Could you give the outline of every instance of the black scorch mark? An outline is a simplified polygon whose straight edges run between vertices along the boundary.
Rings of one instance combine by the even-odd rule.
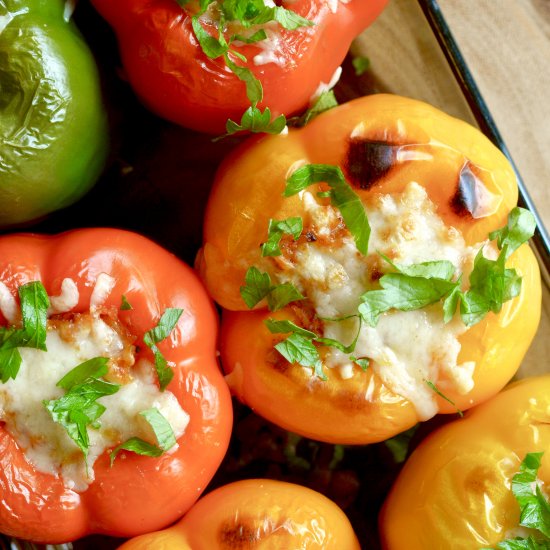
[[[395,144],[383,141],[363,139],[352,139],[349,144],[345,167],[348,178],[353,185],[365,190],[369,189],[388,173],[397,162],[397,155],[400,145]]]

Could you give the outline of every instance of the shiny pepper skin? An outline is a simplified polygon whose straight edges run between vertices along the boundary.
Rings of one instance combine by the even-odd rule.
[[[148,108],[162,117],[195,130],[211,133],[224,133],[227,120],[240,121],[241,116],[250,105],[243,82],[230,71],[222,58],[210,59],[202,51],[193,32],[190,15],[173,0],[92,0],[93,4],[114,29],[117,35],[124,68],[129,81],[137,94]],[[285,7],[314,22],[315,26],[291,31],[282,29],[274,53],[281,61],[257,65],[253,61],[253,57],[262,51],[257,45],[234,45],[234,49],[249,58],[246,65],[262,83],[264,95],[260,108],[269,107],[274,117],[280,114],[290,115],[306,108],[311,97],[321,83],[328,84],[347,53],[352,39],[370,24],[382,10],[388,0],[351,0],[347,2],[336,2],[337,10],[333,11],[328,0],[296,0]],[[217,34],[214,23],[206,23],[209,32]]]
[[[298,485],[272,480],[253,479],[232,483],[222,487],[205,496],[179,522],[169,529],[137,537],[124,544],[122,550],[146,550],[154,548],[158,550],[227,550],[235,548],[254,548],[258,550],[300,549],[309,550],[359,550],[360,546],[348,519],[338,506],[318,492]]]
[[[464,418],[452,422],[433,433],[416,448],[407,461],[387,499],[380,517],[380,531],[384,550],[447,550],[450,546],[457,550],[468,550],[476,548],[495,548],[498,543],[516,536],[525,536],[526,531],[519,527],[520,507],[511,489],[511,481],[527,453],[544,452],[537,476],[546,488],[550,480],[550,375],[517,381],[486,403],[469,411]]]
[[[115,285],[104,304],[118,311],[118,320],[137,339],[136,363],[141,357],[154,362],[151,351],[143,342],[143,335],[157,324],[162,313],[169,307],[184,309],[178,324],[167,339],[157,345],[173,369],[175,375],[166,389],[173,393],[191,418],[175,449],[156,458],[122,452],[111,468],[107,451],[94,464],[95,479],[84,492],[76,492],[64,484],[63,479],[37,470],[26,458],[23,450],[4,426],[0,426],[0,533],[42,543],[58,543],[71,541],[92,533],[129,537],[162,528],[179,518],[194,504],[216,471],[227,449],[232,425],[232,407],[228,390],[217,364],[215,348],[217,318],[212,304],[193,271],[170,253],[140,235],[116,229],[83,229],[52,236],[17,234],[0,237],[0,280],[15,297],[19,286],[30,281],[41,281],[50,296],[59,295],[61,282],[67,277],[73,279],[79,291],[79,301],[73,312],[89,312],[91,292],[99,274],[106,273],[115,279]],[[122,294],[127,298],[133,309],[120,311]],[[0,324],[7,322],[0,313]]]
[[[514,172],[505,158],[478,130],[423,103],[395,96],[375,95],[361,98],[321,114],[304,128],[281,135],[249,140],[221,165],[208,205],[204,230],[204,243],[196,264],[212,297],[224,308],[221,343],[222,361],[232,391],[255,411],[276,424],[310,438],[336,443],[361,444],[384,440],[415,425],[420,418],[411,402],[393,391],[369,368],[364,372],[356,367],[351,378],[343,379],[335,369],[325,368],[327,382],[311,376],[311,370],[282,360],[273,348],[282,336],[270,333],[263,322],[269,318],[298,321],[310,314],[298,301],[272,314],[263,302],[250,311],[239,293],[249,267],[259,265],[270,219],[279,220],[305,215],[305,207],[300,196],[283,197],[286,179],[295,167],[307,164],[326,164],[340,167],[356,194],[364,201],[377,194],[401,192],[412,180],[423,186],[445,224],[459,230],[468,246],[485,240],[490,232],[505,225],[509,211],[517,204],[517,187]],[[444,393],[456,406],[437,396],[438,412],[449,413],[481,403],[499,391],[515,373],[535,333],[540,317],[541,291],[537,261],[528,246],[522,246],[509,258],[508,267],[515,267],[523,277],[522,293],[504,304],[500,314],[491,313],[459,337],[461,348],[457,362],[475,361],[474,387],[464,395],[451,388]],[[498,204],[490,215],[474,218],[465,204],[463,174],[466,170],[473,171]]]
[[[98,72],[92,55],[73,23],[64,18],[65,1],[61,0],[8,0],[0,5],[0,227],[18,225],[38,219],[51,212],[72,204],[88,191],[101,173],[106,159],[109,139],[106,114],[103,104]]]

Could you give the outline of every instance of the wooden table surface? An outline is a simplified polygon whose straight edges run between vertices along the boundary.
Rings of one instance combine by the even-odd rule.
[[[546,225],[550,229],[550,0],[439,0],[440,7],[481,92]],[[473,122],[472,116],[416,0],[392,0],[381,18],[355,42],[356,52],[370,57],[375,88],[379,91],[398,93],[427,101],[460,118]],[[542,319],[538,334],[520,370],[520,375],[550,372],[550,291],[544,286]]]

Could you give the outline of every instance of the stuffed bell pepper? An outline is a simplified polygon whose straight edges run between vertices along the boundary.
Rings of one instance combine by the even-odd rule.
[[[232,410],[229,393],[218,368],[215,352],[217,321],[212,304],[192,270],[157,245],[136,234],[114,229],[87,229],[51,236],[17,234],[0,238],[0,533],[44,543],[61,543],[95,532],[127,537],[162,528],[183,515],[199,497],[224,456],[230,435]]]
[[[451,547],[457,550],[485,549],[506,550],[543,550],[550,547],[550,502],[548,488],[550,480],[550,375],[524,380],[512,385],[488,402],[468,412],[465,418],[454,421],[430,435],[411,455],[390,493],[380,517],[380,529],[383,547],[388,550],[442,550]]]
[[[108,133],[106,115],[103,105],[98,73],[93,57],[73,23],[63,16],[68,4],[62,0],[9,0],[0,4],[0,227],[20,224],[37,219],[51,212],[69,205],[86,193],[95,182],[103,168],[108,148]]]
[[[140,536],[124,544],[120,549],[127,550],[169,549],[190,550],[218,550],[247,548],[323,550],[359,550],[359,544],[347,517],[337,505],[319,493],[305,487],[279,481],[254,479],[237,482],[224,486],[205,496],[178,523],[166,530]]]
[[[203,246],[196,263],[213,298],[225,308],[221,340],[222,362],[234,394],[260,414],[283,427],[310,438],[337,443],[366,443],[383,440],[439,413],[456,413],[482,402],[500,390],[514,374],[537,328],[541,304],[540,273],[534,256],[525,242],[535,230],[531,213],[516,207],[517,191],[515,175],[506,159],[479,131],[418,101],[392,96],[367,96],[323,113],[302,129],[285,134],[249,140],[221,166],[207,208]]]
[[[339,76],[339,69],[353,38],[369,25],[382,10],[388,0],[298,0],[279,2],[268,0],[246,0],[238,2],[231,0],[92,0],[94,5],[116,31],[125,72],[136,93],[150,109],[164,118],[193,129],[213,133],[248,131],[279,133],[286,125],[285,117],[307,107],[308,103],[336,82]]]

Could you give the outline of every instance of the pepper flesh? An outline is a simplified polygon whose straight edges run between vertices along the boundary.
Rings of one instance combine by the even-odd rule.
[[[166,530],[141,536],[125,543],[121,548],[125,550],[167,549],[196,550],[221,550],[229,548],[253,547],[262,550],[286,548],[306,548],[310,550],[358,550],[360,546],[347,517],[337,505],[316,491],[297,485],[278,481],[254,479],[237,482],[224,486],[205,496],[174,526]]]
[[[86,193],[95,182],[104,166],[108,147],[108,132],[97,68],[91,53],[73,24],[64,19],[65,2],[61,0],[11,0],[0,5],[0,85],[2,92],[0,103],[0,179],[0,226],[16,225],[37,219],[53,211],[70,205]]]
[[[304,215],[304,207],[299,196],[283,197],[287,176],[299,165],[320,163],[340,166],[360,197],[365,201],[375,193],[399,193],[413,180],[424,187],[446,225],[458,228],[468,246],[486,240],[489,232],[505,225],[508,213],[517,202],[517,188],[514,173],[505,158],[479,131],[420,102],[392,96],[378,95],[359,99],[322,114],[303,129],[292,131],[287,136],[272,136],[249,140],[221,166],[207,209],[203,247],[197,259],[197,265],[211,295],[225,308],[221,341],[222,360],[232,391],[258,413],[285,428],[311,438],[337,443],[367,443],[384,440],[416,424],[419,417],[412,403],[387,387],[371,369],[361,373],[356,367],[353,377],[344,381],[334,369],[324,368],[329,380],[321,381],[299,365],[278,364],[274,348],[278,335],[271,335],[262,322],[268,317],[298,321],[290,306],[274,314],[261,307],[249,312],[238,290],[244,284],[246,269],[261,262],[260,247],[266,240],[269,221]],[[505,303],[499,314],[489,313],[486,318],[459,337],[461,348],[457,363],[475,361],[474,388],[465,395],[451,389],[444,391],[457,407],[440,397],[436,398],[439,412],[453,413],[482,402],[500,390],[514,374],[536,330],[540,316],[541,293],[538,266],[529,248],[524,245],[511,256],[508,266],[515,267],[523,278],[522,293],[515,299]],[[461,171],[466,163],[475,167],[477,176],[498,204],[490,215],[474,219],[471,214],[457,209],[456,199]],[[401,148],[402,160],[392,164],[384,171],[365,163],[358,166],[354,146],[363,139]],[[374,180],[368,185],[362,185],[369,178]]]
[[[95,480],[85,492],[78,493],[66,487],[61,478],[38,471],[27,461],[22,450],[4,427],[0,427],[0,529],[2,533],[44,543],[58,543],[76,539],[90,533],[100,533],[128,537],[164,527],[178,518],[192,506],[214,474],[226,451],[231,431],[232,409],[229,393],[217,365],[215,350],[217,319],[213,306],[192,270],[172,255],[147,239],[136,234],[114,229],[84,229],[53,236],[13,235],[0,238],[0,279],[16,297],[19,285],[40,279],[51,296],[59,294],[61,282],[68,277],[73,279],[79,291],[79,303],[72,311],[81,312],[89,310],[91,292],[99,274],[107,273],[117,281],[104,306],[119,308],[124,294],[133,309],[119,312],[119,320],[137,339],[137,359],[144,357],[153,362],[151,351],[143,342],[144,333],[154,327],[167,307],[178,307],[185,311],[169,338],[157,344],[166,360],[173,364],[174,377],[168,386],[190,418],[186,431],[178,440],[179,448],[156,459],[123,452],[110,468],[108,453],[104,453],[94,465]],[[6,322],[0,313],[0,323]]]
[[[193,33],[190,16],[178,4],[177,0],[93,0],[94,6],[115,29],[126,74],[133,88],[147,107],[164,118],[193,129],[211,133],[223,133],[228,118],[238,122],[250,103],[246,95],[245,86],[226,66],[223,58],[210,59],[202,51]],[[257,45],[233,45],[234,49],[247,57],[247,66],[262,83],[265,96],[259,107],[269,107],[274,118],[281,113],[288,115],[305,108],[320,83],[328,84],[347,53],[352,39],[371,23],[382,10],[388,0],[353,0],[337,3],[337,10],[334,14],[326,0],[298,0],[289,5],[289,9],[315,22],[315,26],[293,31],[282,29],[277,53],[282,59],[282,65],[272,62],[261,65],[254,65],[253,57],[261,51]],[[214,24],[204,21],[207,31],[216,35]]]
[[[447,548],[451,540],[453,549],[494,548],[499,542],[512,537],[513,530],[519,527],[520,509],[511,489],[511,481],[527,453],[544,451],[542,463],[537,476],[546,486],[550,481],[550,414],[550,375],[523,380],[511,385],[493,399],[467,413],[464,419],[456,420],[433,433],[413,452],[393,487],[380,516],[380,530],[384,549],[392,550],[403,549]]]

